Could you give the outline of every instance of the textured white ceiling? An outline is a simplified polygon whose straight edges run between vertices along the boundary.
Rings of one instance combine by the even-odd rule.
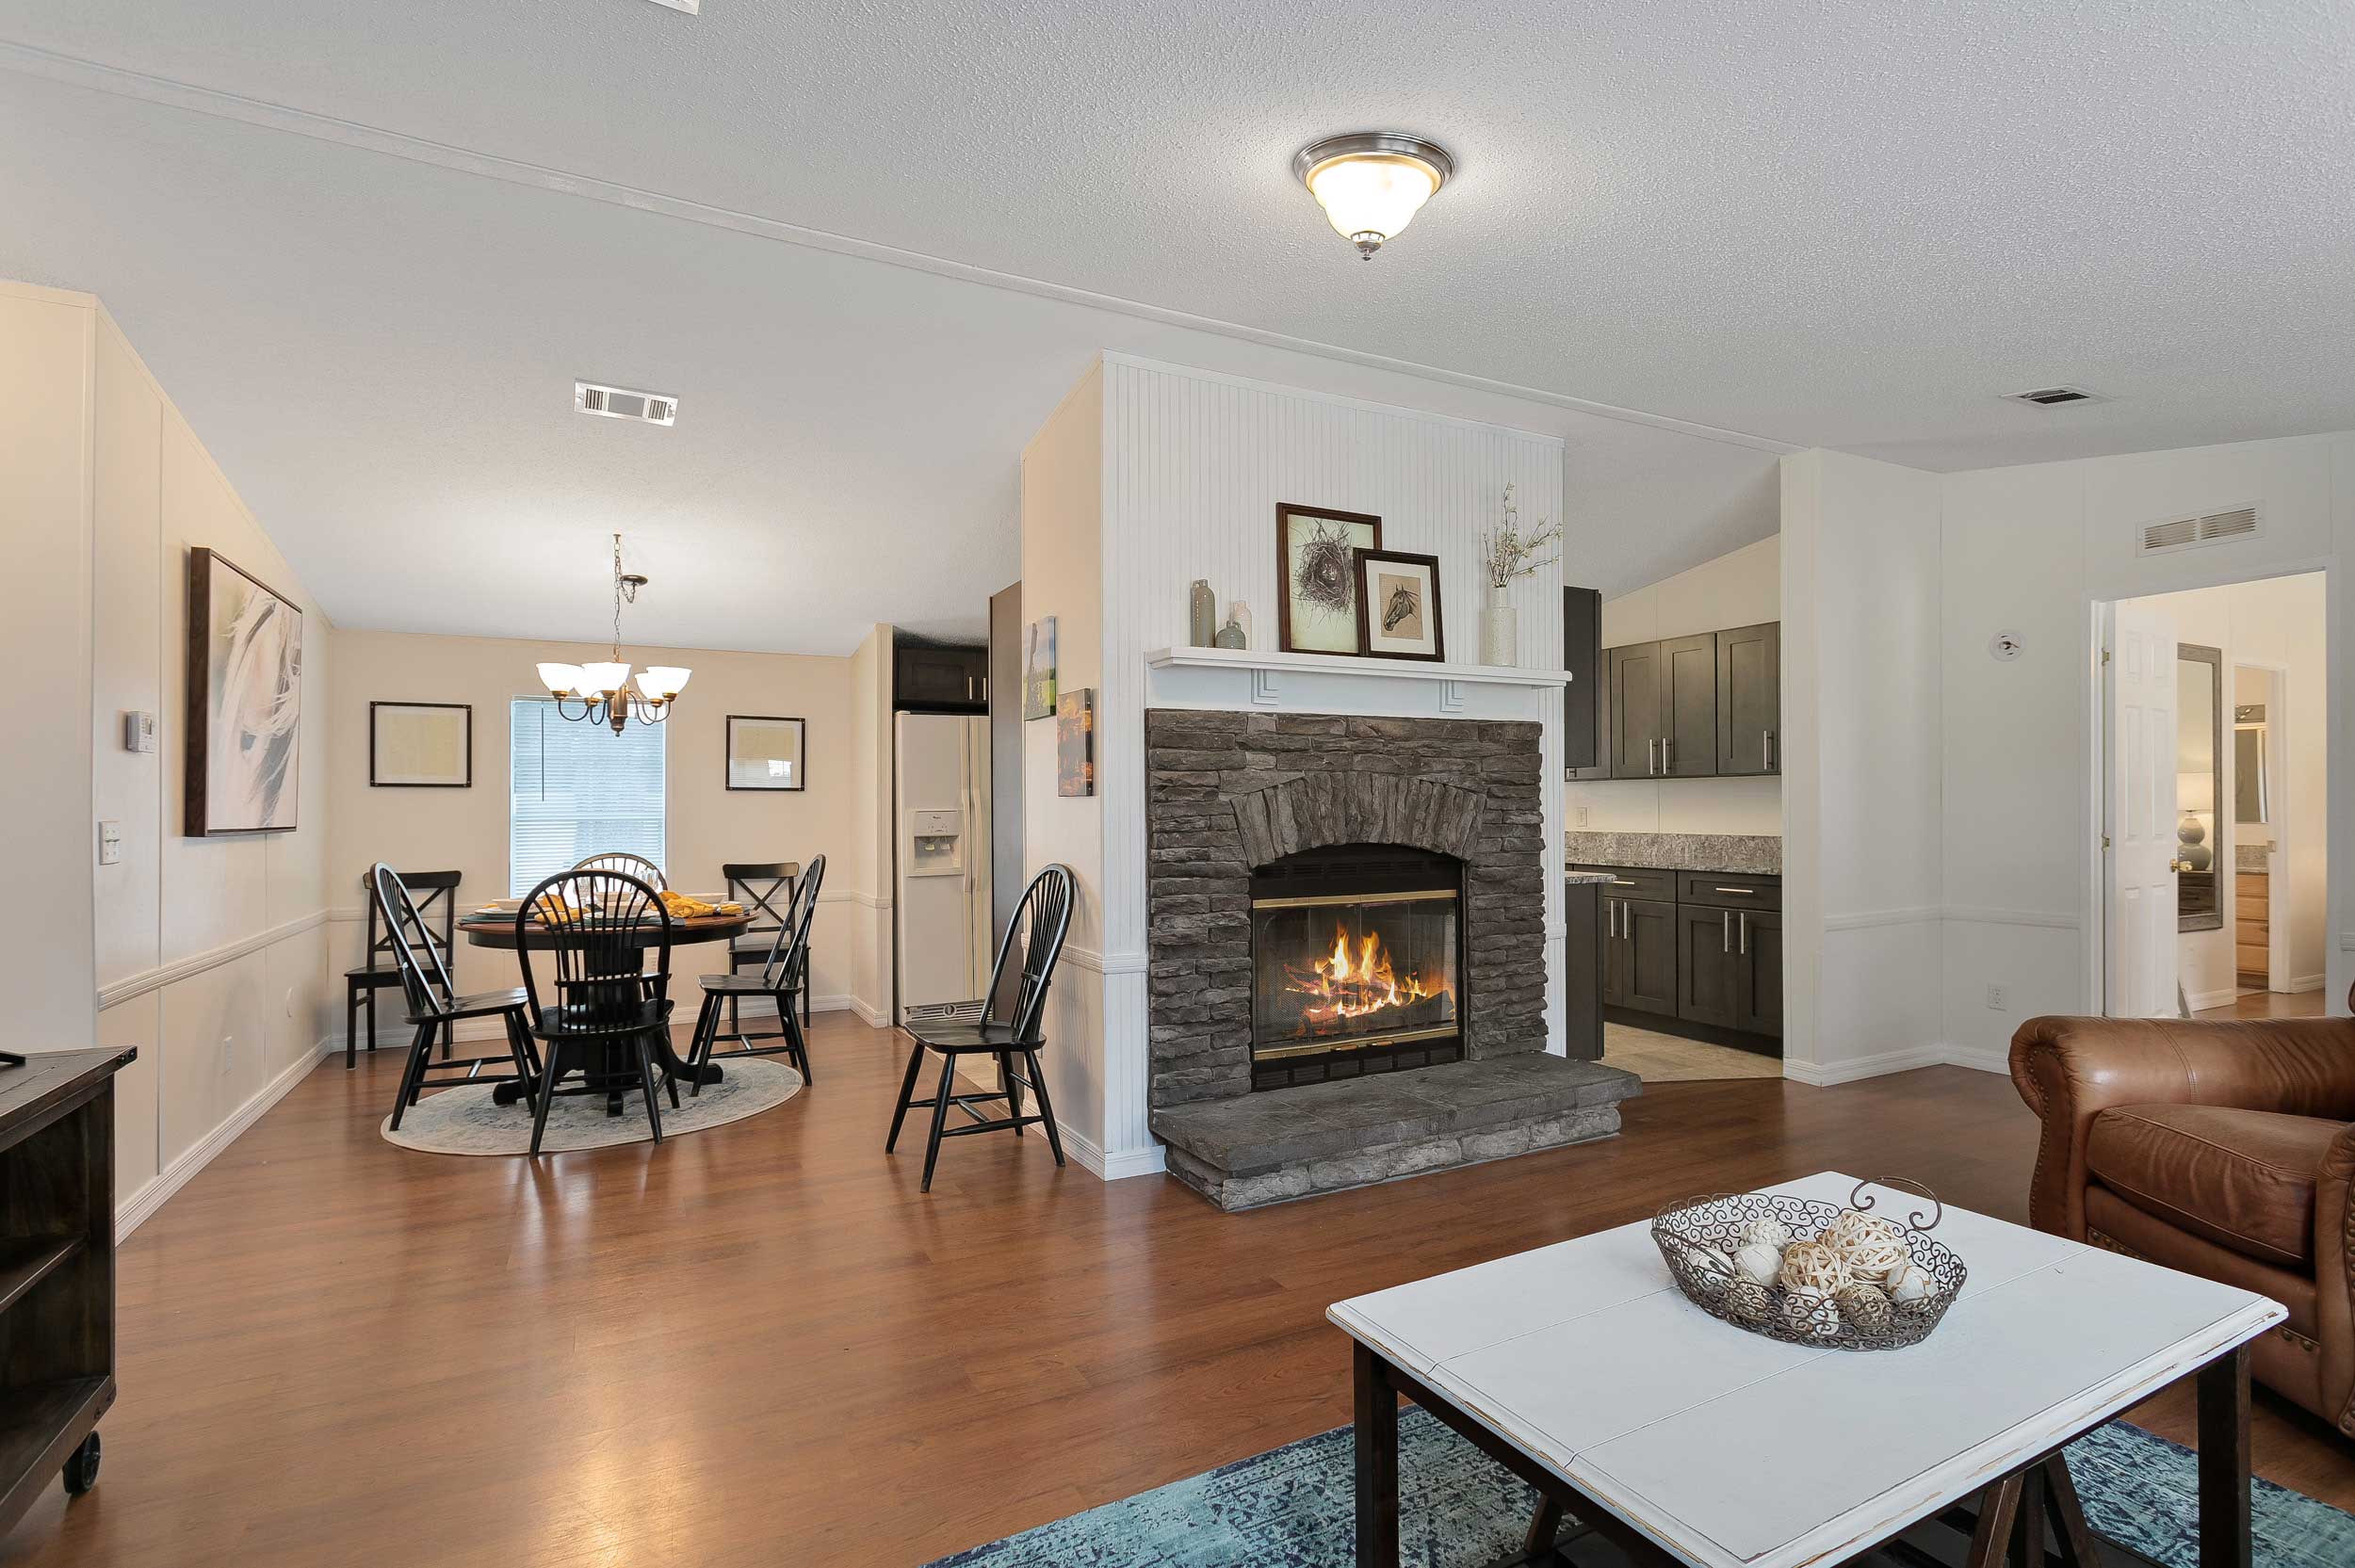
[[[1772,528],[1770,458],[1542,406],[1581,397],[1783,442],[1836,446],[1937,468],[2355,426],[2355,9],[2330,0],[2071,5],[1821,0],[1805,6],[1472,4],[781,6],[711,0],[698,18],[627,0],[288,8],[266,1],[12,0],[0,22],[0,131],[23,155],[0,161],[0,269],[102,293],[337,620],[578,637],[575,590],[519,606],[496,574],[528,561],[596,593],[598,529],[641,535],[660,602],[694,603],[700,624],[642,611],[665,640],[836,649],[869,618],[969,628],[981,596],[1013,574],[1014,453],[1096,347],[1116,347],[1433,406],[1440,390],[1076,303],[775,241],[780,224],[1000,272],[1535,393],[1484,415],[1567,434],[1592,581],[1625,588]],[[1433,136],[1457,154],[1460,175],[1376,262],[1359,265],[1289,175],[1290,153],[1315,136],[1379,124]],[[676,391],[682,423],[663,433],[560,413],[575,375]],[[2118,401],[2062,412],[2017,408],[1994,395],[2057,380],[2091,385]],[[388,568],[385,538],[426,543],[438,578]],[[535,186],[594,180],[597,200]]]

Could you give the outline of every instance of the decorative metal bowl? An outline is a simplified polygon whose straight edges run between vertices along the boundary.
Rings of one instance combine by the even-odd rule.
[[[1868,1186],[1915,1188],[1934,1205],[1928,1218],[1917,1209],[1898,1228],[1910,1261],[1932,1284],[1926,1296],[1906,1302],[1890,1301],[1886,1328],[1868,1327],[1823,1298],[1796,1305],[1780,1283],[1760,1287],[1732,1264],[1745,1229],[1760,1220],[1773,1220],[1789,1230],[1793,1243],[1818,1240],[1845,1212],[1840,1205],[1769,1193],[1708,1194],[1678,1201],[1658,1211],[1650,1233],[1681,1292],[1697,1305],[1726,1322],[1773,1339],[1827,1349],[1856,1350],[1893,1350],[1916,1344],[1933,1331],[1962,1289],[1968,1272],[1959,1255],[1926,1234],[1942,1220],[1942,1205],[1927,1188],[1891,1177],[1858,1183],[1845,1208],[1868,1215],[1876,1205]]]

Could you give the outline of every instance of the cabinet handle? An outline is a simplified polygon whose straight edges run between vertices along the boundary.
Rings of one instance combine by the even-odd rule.
[[[1740,914],[1740,938],[1739,954],[1746,956],[1747,952],[1747,913],[1744,913]]]
[[[1732,924],[1733,918],[1732,912],[1724,912],[1721,926],[1721,949],[1730,953],[1732,949]]]
[[[967,679],[967,698],[968,702],[972,701],[974,696],[974,679],[969,673]]]
[[[1613,878],[1613,885],[1627,886],[1634,886],[1639,885],[1634,880],[1620,878]]]
[[[1716,894],[1755,896],[1756,890],[1751,888],[1717,886],[1713,889]]]
[[[1662,744],[1663,763],[1661,772],[1665,775],[1673,775],[1673,736],[1664,737]]]
[[[980,692],[980,700],[985,703],[989,701],[989,677],[985,674],[979,677]]]
[[[1659,737],[1652,737],[1648,740],[1648,776],[1657,776],[1659,771],[1658,763]]]
[[[1773,770],[1774,765],[1773,756],[1774,734],[1773,730],[1762,730],[1762,767],[1769,771]]]

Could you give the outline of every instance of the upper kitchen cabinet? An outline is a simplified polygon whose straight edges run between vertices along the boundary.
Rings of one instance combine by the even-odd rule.
[[[1716,634],[1705,633],[1608,650],[1610,760],[1613,778],[1704,777],[1715,774],[1719,709]]]
[[[1564,742],[1567,777],[1572,780],[1592,780],[1611,777],[1608,711],[1601,656],[1600,591],[1588,588],[1564,588],[1564,669],[1570,678],[1565,689]]]
[[[989,710],[989,651],[986,646],[974,647],[903,643],[895,648],[894,707],[907,711],[982,714]]]
[[[1769,622],[1715,633],[1717,705],[1716,770],[1720,775],[1757,775],[1779,773],[1779,623]]]

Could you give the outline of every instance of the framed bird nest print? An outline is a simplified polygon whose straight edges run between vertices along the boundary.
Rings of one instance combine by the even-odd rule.
[[[297,827],[301,706],[302,614],[292,603],[207,547],[190,550],[185,718],[184,836],[291,831]]]
[[[1353,555],[1356,591],[1356,622],[1360,652],[1369,656],[1437,662],[1443,658],[1439,569],[1437,556],[1362,549]]]
[[[1279,650],[1352,655],[1361,652],[1357,628],[1356,574],[1353,568],[1354,551],[1381,549],[1381,521],[1378,516],[1285,503],[1276,508],[1279,584],[1278,604]]]

